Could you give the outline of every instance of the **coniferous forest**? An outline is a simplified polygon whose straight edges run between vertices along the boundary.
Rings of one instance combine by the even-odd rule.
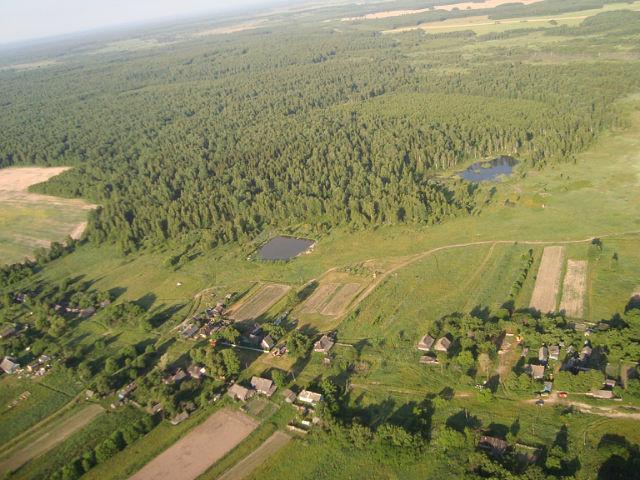
[[[170,44],[162,48],[86,56],[38,72],[2,71],[0,165],[71,165],[76,167],[39,188],[40,192],[87,199],[102,206],[92,215],[88,237],[95,242],[116,242],[124,253],[186,234],[195,234],[207,246],[251,238],[267,228],[310,222],[322,231],[337,225],[365,226],[398,223],[433,224],[452,216],[477,213],[491,198],[491,190],[444,178],[463,162],[507,153],[532,166],[569,159],[613,123],[611,103],[639,86],[638,64],[602,62],[550,64],[521,61],[518,49],[482,49],[482,55],[466,55],[450,47],[465,44],[489,44],[496,37],[464,32],[433,34],[410,32],[396,37],[358,29],[342,32],[309,27],[304,35],[293,27]],[[603,30],[614,31],[621,24],[604,14]],[[416,62],[411,52],[427,47],[427,61]],[[574,28],[574,37],[595,27],[587,25]]]

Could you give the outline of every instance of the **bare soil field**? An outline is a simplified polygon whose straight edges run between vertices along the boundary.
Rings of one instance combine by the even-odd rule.
[[[242,480],[251,474],[257,467],[261,465],[271,456],[287,443],[290,441],[291,437],[282,431],[276,431],[260,446],[223,475],[218,478],[218,480]]]
[[[181,480],[193,480],[203,473],[212,465],[232,449],[257,428],[258,422],[246,415],[238,411],[229,409],[218,410],[203,423],[192,430],[184,437],[170,447],[146,465],[129,479],[134,480],[158,480],[162,479]]]
[[[317,313],[324,308],[333,294],[341,285],[337,283],[327,283],[319,286],[313,293],[304,303],[301,310],[301,313]]]
[[[88,424],[105,410],[99,405],[91,404],[77,413],[45,433],[36,440],[25,445],[21,445],[15,450],[9,453],[10,457],[0,463],[0,473],[14,471],[32,459],[37,457],[51,449],[74,433]]]
[[[287,285],[277,284],[268,284],[262,286],[257,292],[246,300],[242,300],[232,308],[232,312],[229,316],[237,321],[242,321],[255,319],[264,313],[287,293],[291,287]]]
[[[33,250],[39,247],[48,247],[52,241],[63,241],[65,237],[80,238],[87,225],[86,218],[88,210],[96,207],[80,199],[67,199],[27,192],[30,186],[43,182],[67,170],[69,167],[53,167],[49,168],[33,167],[0,169],[0,264],[20,261],[32,254]]]
[[[539,269],[537,275],[534,289],[529,306],[543,313],[553,312],[556,308],[556,301],[560,284],[560,280],[564,255],[564,247],[560,246],[545,247]]]
[[[562,297],[560,305],[560,311],[564,311],[566,316],[572,318],[582,318],[584,313],[584,297],[586,293],[586,286],[588,261],[567,260],[567,268],[563,284],[563,288]]]
[[[333,297],[327,305],[323,308],[321,312],[323,315],[334,316],[342,314],[356,296],[361,288],[361,284],[353,283],[348,283],[342,287]]]

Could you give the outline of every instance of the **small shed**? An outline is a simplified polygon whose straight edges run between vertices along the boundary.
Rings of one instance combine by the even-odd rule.
[[[541,362],[547,362],[549,358],[549,351],[547,347],[546,346],[542,346],[539,350],[538,355],[538,360]]]
[[[322,401],[322,394],[306,390],[302,390],[298,396],[298,401],[309,404],[314,405]]]
[[[433,347],[434,351],[444,352],[448,352],[452,342],[451,341],[448,337],[444,336],[436,341]]]
[[[436,365],[440,363],[439,362],[437,358],[429,355],[424,355],[419,359],[420,364],[432,365]]]
[[[478,443],[478,447],[489,451],[492,455],[499,456],[503,455],[509,447],[509,444],[505,440],[495,437],[482,435]]]
[[[283,392],[283,396],[286,403],[292,403],[296,400],[297,396],[293,391],[289,389],[285,389]]]
[[[187,370],[189,375],[193,378],[197,380],[200,380],[206,373],[206,368],[199,366],[201,365],[193,364]]]
[[[553,345],[549,347],[549,359],[557,361],[559,359],[560,351],[560,346],[556,345]]]
[[[0,363],[0,369],[4,371],[7,374],[14,374],[20,369],[20,365],[17,362],[15,358],[7,356]]]
[[[425,334],[420,340],[417,345],[418,350],[425,351],[429,351],[432,347],[435,341],[435,339],[429,335]]]
[[[531,372],[532,378],[536,380],[540,380],[544,378],[545,366],[543,365],[532,365],[531,368]]]

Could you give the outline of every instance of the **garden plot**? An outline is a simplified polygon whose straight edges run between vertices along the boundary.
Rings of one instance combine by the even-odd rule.
[[[248,477],[255,469],[264,464],[264,462],[290,441],[291,437],[285,433],[280,431],[275,431],[266,441],[250,454],[219,478],[219,480],[241,480]]]
[[[544,313],[554,312],[556,308],[556,301],[559,288],[565,248],[561,246],[545,247],[538,272],[534,289],[530,303],[530,307]]]
[[[245,300],[242,300],[232,308],[232,312],[229,316],[236,321],[241,321],[252,320],[258,317],[264,313],[270,308],[288,292],[291,287],[287,285],[277,284],[268,284],[262,286],[255,294]]]
[[[357,294],[361,288],[361,284],[355,283],[349,283],[342,286],[321,311],[323,315],[332,316],[336,316],[343,313]]]
[[[304,303],[301,312],[307,314],[319,313],[328,303],[332,296],[341,285],[337,283],[327,283],[319,286],[313,293]]]
[[[258,422],[239,411],[224,409],[213,414],[203,423],[195,428],[132,476],[130,480],[158,480],[162,479],[181,480],[193,480],[202,474],[212,465],[230,451],[258,427]]]
[[[567,268],[563,284],[563,292],[560,307],[560,311],[564,313],[567,317],[574,318],[582,318],[584,314],[584,298],[586,291],[587,268],[588,264],[587,261],[567,260]]]

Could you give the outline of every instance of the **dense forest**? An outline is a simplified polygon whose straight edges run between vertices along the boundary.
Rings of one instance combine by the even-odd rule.
[[[1,71],[0,165],[72,165],[76,167],[37,189],[41,192],[86,198],[102,206],[91,217],[88,235],[91,240],[116,242],[124,252],[194,232],[206,246],[251,238],[265,230],[312,222],[319,231],[345,224],[357,227],[403,222],[423,224],[442,222],[451,216],[476,213],[491,199],[491,188],[470,185],[445,175],[462,162],[510,153],[530,166],[569,160],[616,120],[611,103],[640,85],[639,65],[630,62],[538,64],[522,61],[515,52],[488,48],[477,58],[461,53],[465,44],[492,41],[465,34],[439,36],[409,33],[396,37],[366,32],[313,30],[302,36],[296,29],[262,30],[237,36],[173,43],[163,49],[87,56],[38,71]],[[603,21],[589,20],[574,30],[615,28],[615,18]],[[426,49],[430,59],[417,64],[410,55],[415,48]]]

